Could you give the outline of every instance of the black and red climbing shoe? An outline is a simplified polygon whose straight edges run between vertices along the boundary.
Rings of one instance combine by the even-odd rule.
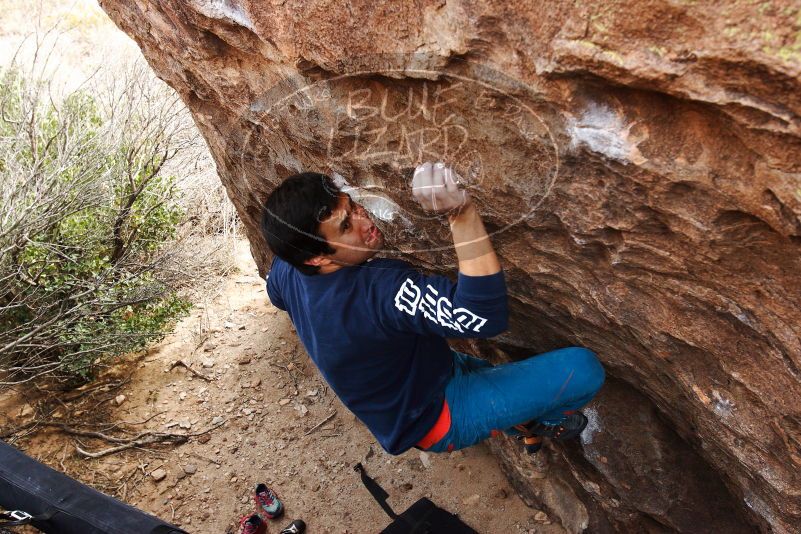
[[[539,436],[522,436],[519,438],[523,441],[524,449],[527,454],[534,454],[539,451],[542,447],[543,442],[543,438]]]
[[[240,523],[241,531],[240,529],[240,534],[266,534],[267,530],[266,524],[259,515],[255,514],[243,517]]]
[[[533,435],[526,426],[533,423],[523,424],[515,425],[515,429],[521,434],[517,436],[518,440],[522,441],[524,445],[524,449],[527,454],[533,454],[539,451],[542,447],[543,441],[542,437]]]
[[[534,421],[517,425],[514,428],[520,433],[518,439],[523,441],[525,450],[528,454],[533,454],[537,452],[542,448],[543,438],[547,437],[553,439],[560,440],[566,440],[579,436],[588,423],[588,419],[580,412],[576,411],[566,415],[566,418],[560,423],[556,425],[550,425]]]
[[[545,437],[558,440],[566,440],[578,437],[587,425],[589,419],[582,413],[577,411],[570,414],[560,423],[556,425],[552,425],[536,422],[531,422],[524,425],[528,433],[534,436]]]
[[[287,526],[280,531],[280,534],[304,534],[306,527],[305,521],[299,519],[293,521]]]

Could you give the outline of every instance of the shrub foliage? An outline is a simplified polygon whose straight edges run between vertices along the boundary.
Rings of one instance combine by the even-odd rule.
[[[121,71],[103,90],[81,88],[56,99],[51,84],[40,75],[9,67],[0,78],[0,386],[18,383],[47,375],[68,381],[86,380],[103,362],[160,338],[172,321],[188,309],[189,303],[177,295],[178,275],[169,267],[170,247],[182,215],[174,176],[164,170],[172,159],[190,143],[190,122],[176,96],[138,65]]]

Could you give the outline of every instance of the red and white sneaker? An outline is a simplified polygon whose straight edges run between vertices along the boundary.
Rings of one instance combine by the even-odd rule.
[[[255,514],[243,517],[240,523],[241,531],[240,529],[240,534],[266,534],[267,530],[266,524],[259,515]]]
[[[258,484],[255,489],[254,498],[257,513],[264,518],[274,519],[278,518],[283,514],[284,508],[277,495],[264,484]]]

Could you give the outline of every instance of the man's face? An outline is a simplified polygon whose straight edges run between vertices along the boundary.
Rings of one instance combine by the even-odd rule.
[[[324,256],[334,264],[329,266],[321,265],[321,272],[331,272],[343,266],[360,264],[372,257],[381,249],[384,243],[384,237],[380,230],[374,225],[367,212],[363,207],[356,203],[346,193],[340,193],[338,203],[331,216],[320,222],[320,233],[336,251],[334,254]]]

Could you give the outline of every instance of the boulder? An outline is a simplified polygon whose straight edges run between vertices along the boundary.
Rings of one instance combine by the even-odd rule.
[[[222,180],[241,217],[262,275],[269,267],[269,255],[258,227],[260,207],[272,188],[293,172],[311,170],[330,173],[369,209],[387,236],[387,253],[439,273],[456,271],[447,225],[418,211],[408,189],[410,174],[419,160],[446,161],[455,166],[484,216],[506,271],[512,312],[510,330],[491,344],[474,344],[475,352],[498,359],[516,358],[567,345],[583,345],[597,352],[612,380],[593,407],[593,441],[549,449],[531,468],[515,443],[497,443],[513,483],[550,517],[570,530],[639,529],[656,532],[738,531],[747,528],[790,533],[801,523],[801,243],[801,18],[794,3],[721,3],[638,0],[631,2],[522,1],[324,2],[317,0],[100,0],[112,19],[137,42],[155,72],[182,96],[210,148]],[[534,491],[546,473],[549,488]]]

